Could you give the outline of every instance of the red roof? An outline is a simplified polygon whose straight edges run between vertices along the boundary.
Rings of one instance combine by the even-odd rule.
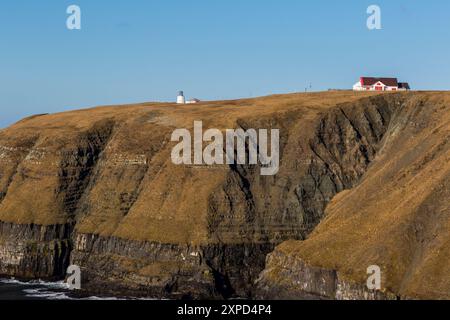
[[[397,78],[383,78],[365,77],[361,77],[361,85],[364,86],[371,86],[377,83],[378,82],[382,82],[384,85],[394,87],[398,87],[398,82]]]

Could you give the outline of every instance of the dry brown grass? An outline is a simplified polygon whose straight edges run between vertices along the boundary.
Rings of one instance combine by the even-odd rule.
[[[215,168],[199,168],[173,165],[170,159],[172,144],[168,142],[173,129],[193,126],[194,120],[202,120],[205,127],[223,129],[236,127],[236,122],[240,119],[277,117],[290,112],[300,115],[298,127],[310,132],[316,125],[316,121],[321,114],[341,103],[351,102],[380,93],[329,92],[322,93],[279,95],[243,100],[206,102],[196,105],[184,105],[149,103],[136,105],[103,107],[28,118],[0,132],[0,152],[0,192],[6,195],[0,203],[0,220],[24,224],[34,223],[46,225],[64,223],[73,218],[61,204],[62,193],[58,193],[60,168],[64,151],[72,152],[80,143],[80,135],[106,120],[114,122],[114,132],[92,174],[95,179],[87,187],[79,202],[85,205],[77,209],[77,231],[84,233],[96,233],[106,236],[113,235],[129,239],[157,241],[167,243],[204,243],[208,241],[207,228],[208,197],[225,179],[227,171]],[[385,285],[394,291],[414,297],[418,295],[435,297],[449,294],[450,216],[450,164],[450,93],[405,93],[410,99],[384,140],[384,146],[358,187],[335,196],[327,211],[327,216],[306,242],[286,242],[279,249],[298,256],[312,264],[339,270],[351,279],[363,281],[367,265],[375,264],[381,265],[386,275]],[[121,199],[137,190],[139,196],[125,215],[120,209]],[[148,160],[148,170],[125,162],[143,156]],[[144,273],[155,271],[151,268]]]
[[[348,279],[364,283],[367,277],[366,268],[370,265],[379,265],[383,271],[383,286],[391,291],[413,298],[450,298],[450,111],[450,94],[433,94],[429,93],[413,98],[405,108],[386,138],[384,147],[362,181],[356,188],[338,194],[327,208],[327,217],[316,229],[307,241],[301,242],[290,241],[280,246],[280,250],[299,257],[312,265],[339,270]]]
[[[195,120],[202,120],[205,128],[236,128],[237,119],[274,116],[292,111],[301,113],[306,128],[322,112],[340,103],[355,101],[363,97],[372,96],[377,93],[332,92],[324,93],[277,95],[254,99],[206,102],[196,105],[184,105],[153,103],[134,105],[100,107],[84,110],[31,117],[21,121],[11,127],[0,131],[0,145],[15,147],[26,143],[23,153],[15,152],[12,157],[3,159],[0,169],[5,173],[0,185],[8,193],[0,206],[0,220],[24,224],[33,223],[46,225],[64,223],[69,219],[57,194],[62,150],[70,151],[78,146],[80,134],[89,130],[101,121],[109,120],[115,123],[115,132],[105,150],[96,173],[97,183],[90,188],[87,198],[89,206],[77,228],[80,232],[112,235],[139,240],[150,240],[174,243],[199,243],[207,241],[207,222],[208,198],[215,188],[224,181],[227,170],[215,168],[200,168],[173,165],[170,159],[170,153],[173,143],[168,142],[174,128],[192,128]],[[130,186],[138,177],[138,169],[128,164],[126,170],[118,169],[117,159],[124,155],[131,158],[144,155],[149,160],[149,168],[139,186],[139,196],[125,217],[119,210],[119,194],[115,194],[116,190],[128,191],[136,186]],[[34,150],[42,151],[42,155],[33,160],[22,159],[27,156],[30,147]],[[18,174],[9,182],[9,176],[15,169]]]

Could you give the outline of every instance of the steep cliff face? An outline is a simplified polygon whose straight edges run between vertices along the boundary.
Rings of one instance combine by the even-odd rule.
[[[448,273],[450,269],[450,206],[448,201],[450,194],[450,108],[450,95],[446,93],[429,93],[414,96],[407,100],[395,114],[382,141],[382,148],[358,185],[337,195],[326,208],[326,217],[306,240],[301,242],[291,241],[283,243],[268,257],[266,268],[258,281],[259,295],[267,298],[285,296],[298,298],[308,294],[327,298],[381,298],[450,299],[450,285]],[[375,297],[366,289],[367,268],[374,265],[381,267],[381,291]]]
[[[393,125],[410,101],[427,95],[411,94],[338,93],[330,93],[272,96],[258,99],[204,103],[189,107],[166,104],[148,104],[102,108],[33,117],[22,121],[0,133],[0,274],[32,278],[63,277],[65,268],[71,263],[81,266],[84,287],[88,289],[163,297],[209,297],[254,296],[254,280],[264,268],[266,256],[275,246],[288,239],[304,240],[324,217],[326,206],[334,196],[344,190],[356,187],[395,130],[401,130]],[[203,121],[203,128],[234,129],[280,129],[280,172],[274,176],[261,176],[259,165],[176,166],[171,161],[170,154],[175,143],[170,142],[172,130],[180,128],[192,128],[194,121]],[[343,289],[348,284],[335,280]]]
[[[399,297],[392,293],[378,290],[369,290],[366,284],[349,281],[342,277],[340,273],[336,270],[310,265],[278,247],[275,251],[268,255],[267,262],[267,268],[261,273],[260,277],[256,282],[254,291],[256,298],[261,299],[301,300],[305,299],[312,300],[397,300]]]
[[[154,242],[126,240],[114,237],[101,237],[94,235],[77,234],[75,241],[75,247],[71,258],[72,263],[83,266],[83,273],[84,281],[89,283],[90,292],[94,290],[102,293],[140,295],[156,297],[210,299],[215,298],[228,298],[234,295],[245,296],[251,296],[253,283],[256,275],[254,270],[261,271],[264,267],[264,256],[274,248],[269,244],[201,244],[197,245],[179,244],[167,244]]]
[[[0,223],[0,274],[5,275],[15,275],[27,278],[33,278],[60,279],[65,272],[70,258],[71,246],[71,241],[70,237],[71,233],[70,226],[65,225],[42,226],[31,224],[27,225],[23,225],[8,223]]]
[[[280,128],[281,136],[281,164],[279,173],[272,178],[260,177],[258,168],[246,166],[237,166],[229,171],[225,183],[212,193],[210,200],[211,207],[209,213],[209,230],[211,237],[233,241],[238,234],[252,242],[259,241],[269,241],[274,242],[288,238],[303,238],[310,233],[323,216],[326,205],[338,192],[355,186],[375,156],[381,140],[389,125],[392,115],[402,102],[402,97],[398,96],[380,97],[340,104],[317,116],[309,122],[307,116],[299,109],[288,113],[272,115],[269,120],[259,117],[238,121],[241,128]]]

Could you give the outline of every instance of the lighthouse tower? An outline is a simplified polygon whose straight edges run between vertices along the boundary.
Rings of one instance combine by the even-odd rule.
[[[183,91],[179,91],[177,98],[177,104],[185,104],[186,101],[184,95]]]

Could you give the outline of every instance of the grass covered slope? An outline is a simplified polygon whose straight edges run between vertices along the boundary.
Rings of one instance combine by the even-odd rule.
[[[383,285],[386,290],[405,297],[440,298],[449,296],[449,156],[450,93],[434,92],[382,93],[327,92],[323,93],[280,95],[245,100],[206,102],[196,105],[181,105],[157,103],[104,107],[27,118],[0,132],[0,273],[13,276],[39,277],[63,275],[64,267],[70,263],[82,263],[83,273],[92,283],[146,291],[152,285],[160,298],[168,292],[184,295],[192,292],[212,297],[214,289],[227,298],[237,292],[241,296],[251,297],[255,278],[263,268],[266,254],[283,241],[291,239],[307,240],[285,242],[272,253],[262,279],[272,288],[288,283],[285,293],[296,298],[289,289],[305,280],[299,277],[298,265],[308,274],[308,267],[317,268],[319,277],[310,279],[316,288],[326,279],[325,292],[335,292],[334,270],[349,283],[365,284],[367,266],[375,264],[383,269]],[[199,166],[173,165],[170,155],[175,143],[169,141],[173,130],[183,128],[192,129],[194,121],[203,121],[203,129],[280,129],[280,170],[276,176],[260,176],[260,167],[247,165]],[[346,288],[346,294],[352,297],[353,291]]]
[[[225,183],[230,170],[229,166],[198,168],[172,165],[170,153],[174,144],[169,141],[173,130],[179,128],[192,128],[194,120],[203,121],[204,128],[233,129],[245,124],[257,128],[282,128],[282,139],[287,140],[295,129],[298,141],[307,141],[312,136],[314,123],[324,113],[341,103],[350,103],[376,94],[368,93],[337,92],[331,93],[279,95],[255,99],[231,101],[205,102],[198,105],[146,104],[97,108],[56,114],[30,117],[0,132],[0,221],[22,224],[52,225],[76,222],[77,232],[121,237],[127,239],[157,241],[168,243],[201,243],[209,241],[208,211],[210,207],[210,196]],[[295,141],[286,148],[290,150],[299,145]],[[291,176],[293,171],[285,170],[281,175]]]
[[[339,277],[351,282],[365,284],[367,277],[366,270],[369,265],[379,265],[382,270],[382,286],[384,290],[409,298],[450,299],[450,111],[450,93],[422,93],[411,97],[396,114],[384,138],[382,147],[360,183],[352,189],[338,194],[327,207],[326,216],[306,241],[288,241],[277,247],[275,256],[288,257],[312,267],[338,271]],[[293,265],[283,259],[271,259],[263,276],[264,280],[274,284],[292,281],[284,272]]]

